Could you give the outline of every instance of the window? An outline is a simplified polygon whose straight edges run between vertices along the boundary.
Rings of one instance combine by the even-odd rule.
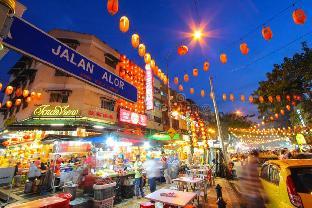
[[[58,38],[58,40],[59,40],[63,43],[65,44],[69,47],[75,50],[77,49],[77,48],[80,44],[80,42],[78,40],[65,38]]]
[[[106,64],[115,69],[116,69],[116,65],[118,64],[119,60],[119,59],[114,56],[113,55],[109,53],[105,53],[104,55],[105,59],[105,64]]]
[[[66,103],[68,102],[68,100],[69,94],[67,92],[63,92],[62,91],[58,92],[51,92],[50,97],[50,102]]]
[[[69,77],[71,76],[59,70],[55,70],[55,76],[64,76]]]
[[[291,176],[295,184],[296,189],[298,193],[303,193],[310,194],[312,191],[312,167],[302,167],[298,168],[291,168]]]
[[[101,108],[112,111],[114,111],[115,103],[115,101],[107,99],[108,98],[101,98]]]
[[[268,176],[269,182],[273,183],[277,185],[279,184],[280,176],[278,167],[277,167],[273,165],[272,164],[269,168],[269,174]]]
[[[268,168],[269,166],[268,165],[264,165],[261,170],[260,177],[266,180],[268,179]]]

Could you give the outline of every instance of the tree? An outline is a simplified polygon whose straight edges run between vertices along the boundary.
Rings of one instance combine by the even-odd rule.
[[[263,96],[266,101],[262,103],[257,99],[255,99],[255,104],[257,105],[260,116],[258,117],[265,117],[266,119],[279,113],[279,122],[284,126],[290,124],[293,119],[289,119],[295,114],[286,110],[286,105],[292,106],[294,110],[299,102],[303,112],[310,114],[306,117],[311,118],[311,110],[312,102],[311,103],[312,94],[311,90],[312,80],[312,49],[308,47],[304,41],[302,44],[302,53],[297,53],[291,58],[284,58],[283,64],[275,64],[273,68],[272,72],[266,74],[267,80],[259,82],[259,86],[257,90],[254,91],[253,96],[258,97]],[[274,99],[274,102],[269,102],[267,98],[271,95]],[[279,102],[275,99],[277,95],[281,96],[281,101]],[[282,109],[285,113],[285,115],[280,114]],[[290,99],[286,99],[288,95]]]

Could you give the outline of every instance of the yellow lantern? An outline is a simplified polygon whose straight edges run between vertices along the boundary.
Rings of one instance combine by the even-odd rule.
[[[222,97],[225,102],[227,98],[227,96],[224,92],[222,96]]]
[[[21,99],[16,99],[15,104],[17,106],[19,106],[21,103]]]
[[[205,91],[203,90],[201,90],[201,93],[200,93],[203,98],[205,95]]]
[[[154,69],[156,65],[155,61],[152,59],[151,59],[150,63],[151,69]]]
[[[12,106],[12,102],[11,101],[7,101],[6,103],[6,107],[9,108],[13,107]]]
[[[145,64],[149,64],[151,61],[151,55],[148,53],[147,52],[144,56],[144,60]]]
[[[198,70],[199,69],[195,68],[193,70],[193,76],[197,77],[198,75]]]
[[[144,56],[146,52],[146,48],[144,44],[142,42],[140,45],[139,43],[138,50],[139,56],[143,57]]]
[[[184,81],[187,82],[189,81],[189,77],[188,74],[185,74],[184,77]]]
[[[263,103],[264,101],[264,100],[263,96],[259,96],[259,98],[258,98],[260,103]]]
[[[9,95],[13,93],[14,88],[11,86],[7,86],[5,92],[6,95]]]
[[[23,90],[23,97],[28,97],[29,93],[29,91],[27,90]]]
[[[194,88],[190,88],[190,94],[194,94]]]
[[[31,92],[31,98],[34,99],[36,98],[36,92]]]
[[[206,71],[208,71],[210,67],[210,63],[207,61],[205,61],[203,66],[203,70]]]
[[[137,48],[139,46],[140,42],[140,38],[138,34],[133,34],[131,38],[131,43],[134,48]]]
[[[27,97],[26,100],[27,103],[30,103],[32,99],[31,97]]]
[[[130,26],[129,20],[126,16],[122,16],[120,19],[119,25],[120,31],[124,33],[128,31],[129,29],[129,24]]]

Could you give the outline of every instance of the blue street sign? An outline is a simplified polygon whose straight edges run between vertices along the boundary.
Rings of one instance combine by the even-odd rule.
[[[8,37],[3,40],[4,45],[23,54],[31,57],[54,68],[58,69],[92,85],[100,88],[132,102],[137,102],[137,89],[132,85],[118,76],[117,76],[69,47],[43,31],[24,20],[15,16],[12,25]]]

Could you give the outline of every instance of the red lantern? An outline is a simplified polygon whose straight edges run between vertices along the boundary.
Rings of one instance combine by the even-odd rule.
[[[253,103],[253,96],[249,96],[249,102],[252,103]]]
[[[220,56],[220,59],[221,63],[225,64],[226,62],[227,64],[227,55],[224,53],[223,52]]]
[[[285,112],[282,108],[280,111],[281,115],[284,115],[285,113]]]
[[[201,97],[204,97],[205,95],[205,91],[203,90],[202,89],[200,95],[201,93]]]
[[[287,95],[286,98],[289,102],[291,99],[290,95]]]
[[[240,44],[240,50],[243,55],[247,55],[249,51],[249,49],[247,43],[244,43]]]
[[[297,24],[304,24],[307,18],[305,13],[304,10],[300,9],[296,9],[292,14],[293,19],[296,25]]]
[[[264,39],[268,41],[268,40],[272,39],[273,35],[272,31],[268,25],[267,27],[263,27],[262,30],[262,35]]]
[[[268,97],[269,102],[273,103],[273,97],[271,96]]]
[[[292,103],[293,106],[296,106],[297,104],[294,100]]]
[[[286,108],[289,112],[291,110],[291,106],[290,105],[286,105]]]
[[[114,15],[118,12],[119,4],[118,5],[118,0],[108,0],[107,3],[107,8],[108,12],[112,15]]]
[[[178,85],[179,81],[178,77],[174,77],[174,84]]]
[[[13,92],[14,88],[11,86],[7,86],[5,92],[6,95],[11,95]]]
[[[186,45],[182,45],[178,47],[177,53],[181,56],[186,55],[188,52],[188,47]]]
[[[190,88],[190,94],[194,94],[194,88]]]
[[[9,108],[13,107],[12,106],[12,102],[11,101],[7,101],[6,103],[6,107]]]
[[[17,106],[19,106],[21,103],[21,99],[16,99],[15,104]]]
[[[245,102],[245,96],[243,95],[241,95],[241,101],[244,102]]]
[[[235,98],[234,99],[234,94],[232,92],[230,95],[230,100],[233,102]]]
[[[22,96],[23,92],[21,88],[17,88],[15,94],[17,97],[18,97]]]
[[[178,91],[183,91],[183,86],[180,84],[178,88],[180,90]]]
[[[189,77],[188,74],[185,74],[184,77],[184,81],[187,82],[189,81]]]
[[[210,63],[207,61],[205,61],[203,66],[203,70],[206,71],[208,71],[210,67]]]
[[[198,70],[199,69],[195,68],[193,70],[193,76],[197,77],[198,75]]]
[[[225,102],[227,98],[227,95],[224,93],[223,92],[222,98]]]
[[[264,100],[263,96],[259,96],[259,102],[262,103],[264,102]]]
[[[278,95],[277,94],[276,99],[278,102],[281,102],[281,97],[282,96]]]

